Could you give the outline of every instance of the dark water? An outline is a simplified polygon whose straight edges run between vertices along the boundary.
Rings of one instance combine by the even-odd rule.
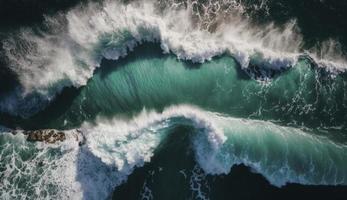
[[[340,19],[346,18],[346,14],[344,10],[347,6],[346,2],[337,0],[327,1],[314,0],[304,1],[297,0],[291,1],[279,0],[281,1],[267,1],[268,8],[259,9],[257,12],[253,12],[255,20],[260,22],[267,21],[274,21],[281,23],[294,18],[298,23],[307,43],[312,45],[324,39],[331,38],[337,38],[342,40],[345,47],[346,42],[346,35],[347,31],[345,21]],[[249,1],[249,6],[254,5],[254,1]],[[260,0],[257,4],[261,4]]]
[[[243,165],[234,166],[229,175],[214,176],[206,175],[194,160],[194,156],[192,151],[189,137],[191,137],[190,128],[182,126],[174,129],[170,136],[160,145],[150,163],[141,168],[135,170],[129,177],[126,183],[118,187],[113,194],[112,199],[141,199],[145,197],[157,199],[291,199],[296,198],[300,199],[304,198],[327,199],[345,199],[346,190],[346,186],[305,186],[297,184],[290,184],[282,188],[273,187],[269,182],[260,175],[254,172],[249,168]]]
[[[164,54],[165,45],[156,40],[146,39],[135,47],[128,46],[126,54],[110,58],[101,53],[106,49],[122,51],[121,46],[137,37],[157,34],[145,32],[152,24],[141,25],[137,35],[131,32],[133,27],[114,33],[101,33],[112,18],[95,22],[86,20],[93,28],[87,29],[85,24],[73,23],[89,15],[99,16],[96,7],[70,13],[69,9],[86,6],[87,1],[5,1],[0,2],[0,129],[0,179],[0,197],[7,199],[38,199],[42,198],[89,199],[107,198],[116,199],[295,199],[345,199],[347,192],[347,149],[346,145],[347,117],[347,76],[345,71],[331,70],[330,65],[302,51],[295,61],[286,67],[279,66],[293,54],[277,51],[284,57],[267,59],[265,50],[251,54],[247,68],[243,68],[237,53],[219,53],[206,62],[200,63],[178,58],[184,47],[180,46]],[[324,48],[324,41],[332,39],[337,42],[328,48],[341,50],[342,59],[347,45],[346,2],[337,0],[329,1],[259,1],[242,1],[243,10],[239,16],[249,19],[252,26],[262,26],[273,22],[275,27],[285,30],[288,22],[295,20],[303,41],[299,49]],[[68,136],[76,129],[84,134],[87,142],[84,146],[79,147],[70,141],[56,146],[44,146],[27,142],[22,134],[11,136],[3,126],[17,130],[52,129],[64,130]],[[222,20],[229,20],[224,14],[214,13],[215,5],[207,1],[192,2],[179,0],[174,2],[192,11],[192,26],[203,27],[208,22],[207,31],[217,32]],[[75,86],[76,77],[85,78],[84,70],[90,67],[89,57],[101,56],[100,66],[94,70],[85,83]],[[89,30],[99,34],[97,43],[90,46],[83,36]],[[25,95],[25,85],[36,81],[39,88]],[[164,8],[157,13],[165,11],[164,7],[173,5],[171,1],[158,1],[153,5]],[[62,67],[63,77],[56,82],[45,82],[45,77],[55,78],[61,75],[58,67]],[[69,71],[71,55],[76,57],[72,63],[79,66],[76,71]],[[329,57],[329,63],[338,68],[341,60]],[[55,35],[61,31],[66,43],[61,44]],[[202,16],[204,5],[208,5],[212,12]],[[231,1],[219,7],[228,11],[227,6],[240,1]],[[64,45],[75,47],[63,49],[62,54],[54,54]],[[55,66],[55,55],[60,55],[58,62],[64,64]],[[31,80],[41,73],[42,79]],[[201,47],[194,43],[190,50]],[[53,21],[55,29],[50,27],[49,20]],[[24,63],[28,67],[21,68],[16,66]],[[22,41],[21,34],[29,36]],[[124,14],[137,14],[128,10]],[[123,23],[131,25],[131,19]],[[32,68],[39,59],[37,68]],[[16,48],[9,48],[13,42]]]

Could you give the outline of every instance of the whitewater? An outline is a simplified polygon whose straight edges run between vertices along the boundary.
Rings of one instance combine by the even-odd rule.
[[[319,48],[303,49],[303,39],[294,20],[281,27],[277,27],[273,23],[265,25],[254,25],[245,17],[241,17],[242,5],[236,1],[227,1],[228,9],[224,10],[207,9],[203,12],[194,11],[194,1],[184,7],[180,4],[173,4],[167,3],[166,8],[159,9],[156,1],[131,2],[127,4],[116,1],[106,1],[100,4],[90,4],[78,7],[53,17],[47,17],[42,28],[24,28],[6,39],[3,44],[6,59],[10,68],[18,77],[19,85],[11,92],[1,99],[0,107],[3,112],[26,117],[36,113],[49,103],[63,88],[68,86],[79,87],[85,85],[92,76],[95,68],[99,67],[102,58],[116,60],[124,56],[136,46],[144,42],[154,42],[159,43],[164,53],[174,53],[178,59],[201,63],[209,60],[218,55],[227,54],[236,59],[242,69],[247,69],[250,64],[259,66],[266,69],[281,70],[292,66],[302,57],[308,59],[316,65],[334,74],[345,70],[346,65],[337,41],[331,40],[322,43]],[[212,11],[216,13],[224,11],[229,13],[227,20],[220,16],[211,19],[210,15]],[[213,31],[209,31],[208,25],[218,24]]]
[[[156,148],[167,136],[172,128],[184,124],[194,127],[195,132],[191,139],[195,158],[206,174],[218,175],[229,173],[231,167],[242,163],[252,168],[256,173],[260,173],[274,185],[279,187],[289,183],[297,183],[315,185],[335,185],[346,184],[347,175],[345,171],[346,167],[347,147],[341,144],[335,143],[324,137],[315,136],[299,129],[279,126],[269,122],[241,119],[224,116],[217,113],[207,112],[188,105],[169,107],[161,113],[143,110],[139,115],[130,120],[118,119],[98,119],[97,124],[85,123],[77,130],[70,130],[65,133],[70,137],[65,141],[58,144],[32,143],[25,141],[25,136],[18,130],[17,135],[13,135],[9,130],[4,129],[0,137],[2,152],[0,156],[2,168],[6,169],[3,173],[4,182],[0,186],[2,193],[1,198],[8,199],[15,196],[20,198],[99,199],[106,199],[115,187],[123,183],[136,167],[140,167],[150,161]],[[81,139],[82,132],[86,141],[85,145],[79,147],[78,143]],[[28,151],[34,152],[28,161]],[[4,143],[5,139],[12,143]],[[27,187],[33,188],[32,192]]]
[[[108,0],[97,3],[81,4],[67,11],[44,17],[44,23],[18,29],[1,40],[0,54],[6,62],[6,66],[14,75],[15,82],[8,91],[0,91],[0,199],[101,199],[118,198],[112,194],[118,188],[125,184],[135,171],[149,165],[154,157],[171,143],[187,139],[187,152],[183,155],[164,154],[169,158],[193,156],[193,169],[189,162],[179,171],[190,184],[189,192],[197,192],[199,199],[208,199],[209,194],[202,190],[200,181],[208,177],[221,177],[229,175],[233,167],[243,165],[249,168],[252,173],[261,175],[272,186],[279,188],[292,184],[328,186],[347,186],[347,86],[347,64],[339,40],[331,38],[309,48],[295,18],[283,24],[271,23],[255,23],[248,14],[246,6],[237,0],[217,1],[115,1]],[[52,129],[62,131],[67,139],[53,143],[28,141],[27,130]],[[142,187],[146,194],[143,199],[153,198],[147,179]],[[160,171],[163,166],[155,166]]]

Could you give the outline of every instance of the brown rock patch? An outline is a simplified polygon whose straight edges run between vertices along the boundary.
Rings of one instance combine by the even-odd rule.
[[[27,141],[36,142],[46,142],[52,144],[57,142],[61,142],[65,140],[66,138],[65,134],[64,132],[51,129],[43,129],[43,130],[25,131],[24,134],[27,135]]]

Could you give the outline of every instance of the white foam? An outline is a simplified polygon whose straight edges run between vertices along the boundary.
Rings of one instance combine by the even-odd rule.
[[[15,135],[8,133],[4,133],[0,136],[6,143],[0,147],[1,151],[0,153],[1,167],[6,170],[2,172],[2,182],[0,186],[1,193],[0,198],[5,199],[10,199],[17,198],[24,199],[28,198],[41,199],[106,199],[110,194],[116,185],[118,185],[124,181],[126,177],[115,169],[105,164],[87,150],[79,147],[78,142],[75,137],[77,133],[73,131],[66,131],[68,138],[64,142],[55,144],[37,143],[26,142],[24,135],[19,132]],[[69,137],[70,133],[74,136]]]
[[[228,174],[233,165],[243,164],[252,168],[255,172],[260,173],[272,184],[279,187],[289,183],[296,183],[312,185],[330,185],[347,184],[347,175],[345,171],[347,165],[343,162],[347,157],[347,146],[334,143],[328,139],[305,132],[299,129],[279,126],[270,122],[234,118],[227,116],[222,116],[217,113],[204,111],[194,107],[185,105],[168,107],[161,113],[145,110],[138,116],[129,120],[122,119],[106,120],[99,119],[97,125],[88,124],[82,125],[82,130],[86,133],[88,149],[105,163],[115,167],[124,174],[130,174],[135,167],[142,166],[145,162],[149,162],[158,144],[165,138],[167,133],[166,128],[181,124],[183,119],[195,128],[195,135],[192,142],[197,161],[205,173],[215,175]],[[322,159],[322,157],[330,159]]]
[[[346,163],[342,160],[345,160],[347,156],[347,146],[342,144],[336,144],[328,139],[310,134],[299,129],[279,126],[269,122],[222,117],[216,120],[219,125],[224,128],[224,134],[228,138],[222,147],[216,151],[212,151],[206,143],[204,138],[198,134],[194,142],[197,160],[206,173],[213,174],[228,174],[232,166],[242,164],[248,166],[256,172],[261,174],[273,185],[280,187],[288,183],[297,183],[309,185],[347,185]]]
[[[190,186],[190,188],[192,192],[192,198],[195,199],[203,200],[207,200],[209,199],[208,196],[209,187],[208,183],[206,179],[206,175],[203,171],[199,166],[195,165],[191,172],[191,175],[189,180]]]
[[[5,192],[0,197],[7,199],[13,196],[21,196],[31,198],[37,198],[39,197],[65,199],[107,199],[116,186],[124,182],[129,174],[137,167],[142,166],[145,162],[149,162],[154,150],[165,136],[166,132],[163,130],[171,125],[168,121],[174,118],[184,118],[191,122],[198,129],[202,129],[206,130],[206,138],[211,144],[211,148],[218,148],[225,141],[225,137],[209,121],[206,114],[196,108],[188,106],[181,106],[167,109],[163,113],[149,112],[145,110],[138,116],[132,119],[119,119],[107,120],[99,119],[96,124],[86,123],[78,130],[65,131],[67,136],[67,140],[61,143],[54,144],[38,143],[33,144],[25,142],[25,138],[18,130],[16,136],[8,133],[4,141],[11,141],[0,148],[2,153],[12,149],[13,154],[0,154],[0,160],[4,161],[7,159],[17,160],[23,167],[19,169],[18,179],[22,176],[39,177],[38,180],[33,180],[29,181],[31,188],[35,189],[35,193],[31,194],[27,185],[22,188],[18,187],[18,183],[11,182],[16,165],[12,163],[3,162],[6,171],[3,173],[5,182],[2,186],[0,183],[0,190]],[[32,156],[29,160],[22,160],[18,153],[26,153]],[[35,171],[41,162],[44,172],[40,173]],[[80,148],[78,144],[83,137],[86,139],[86,143]],[[50,184],[57,189],[49,192]],[[17,139],[20,143],[12,141]],[[84,133],[82,137],[79,133]],[[80,139],[76,141],[76,136]]]
[[[138,116],[130,120],[121,120],[117,119],[109,121],[105,120],[100,120],[97,126],[88,123],[82,126],[81,130],[84,132],[87,138],[87,146],[93,154],[101,158],[104,163],[111,165],[115,165],[118,170],[126,173],[131,171],[136,166],[149,161],[155,148],[165,136],[162,130],[171,124],[167,121],[174,118],[181,117],[192,121],[195,128],[198,129],[203,129],[205,136],[213,149],[218,149],[226,139],[222,132],[218,128],[213,125],[213,119],[211,119],[203,112],[196,108],[189,106],[176,106],[164,110],[164,113],[150,112],[145,110]]]
[[[7,137],[2,140],[11,142],[1,143],[0,161],[5,170],[2,174],[5,180],[0,184],[1,197],[7,199],[14,195],[31,198],[44,196],[48,198],[71,199],[105,199],[110,195],[114,188],[123,183],[136,167],[142,166],[145,162],[149,162],[156,148],[169,132],[167,128],[182,124],[190,125],[195,128],[195,134],[192,142],[196,160],[205,173],[214,175],[227,174],[234,165],[243,164],[252,168],[255,172],[260,173],[272,184],[276,186],[281,186],[290,183],[335,185],[339,184],[347,185],[346,163],[344,162],[347,157],[347,146],[334,143],[327,139],[310,134],[298,129],[279,126],[269,122],[233,118],[201,110],[191,106],[182,105],[169,107],[161,113],[145,110],[135,117],[131,119],[116,118],[111,120],[98,119],[96,123],[86,123],[78,130],[65,131],[68,139],[64,142],[52,145],[43,143],[31,143],[25,142],[25,137],[19,133],[15,136],[9,133],[3,133],[0,137]],[[194,173],[190,181],[195,192],[197,196],[204,197],[200,182],[203,177]],[[13,177],[29,177],[28,185],[21,187],[16,183],[11,182]],[[76,135],[82,138],[79,132],[83,133],[87,143],[79,147]],[[33,188],[35,193],[27,193],[27,188]],[[55,192],[49,191],[50,185],[56,187]],[[23,158],[22,154],[30,155],[28,159]],[[36,171],[42,166],[43,172]]]
[[[301,48],[303,41],[295,22],[291,21],[282,28],[277,27],[273,24],[258,26],[253,25],[246,19],[237,14],[242,9],[240,4],[236,1],[229,2],[234,13],[228,17],[228,20],[222,21],[214,32],[208,32],[192,20],[192,9],[189,5],[186,9],[176,5],[160,14],[152,1],[144,1],[132,3],[125,5],[117,1],[106,1],[103,5],[91,4],[73,9],[65,14],[61,14],[54,17],[47,17],[46,24],[50,31],[45,33],[41,32],[39,36],[28,30],[24,30],[7,39],[4,43],[5,54],[12,69],[18,76],[23,88],[21,92],[15,96],[18,101],[28,94],[35,92],[41,94],[41,98],[49,100],[64,87],[71,85],[77,87],[86,84],[88,79],[92,76],[94,70],[99,64],[102,57],[115,60],[124,56],[138,44],[147,41],[160,43],[163,52],[176,54],[178,58],[198,62],[210,61],[214,56],[228,53],[235,57],[243,68],[247,68],[250,62],[274,69],[281,69],[294,65],[299,57],[304,53]],[[344,59],[335,60],[336,51],[319,51],[329,53],[317,55],[319,50],[305,51],[318,65],[333,69],[346,69]],[[18,114],[24,113],[25,108],[18,107]],[[1,109],[10,112],[15,112],[3,105]],[[201,20],[210,20],[205,17],[200,16]],[[8,107],[17,107],[14,100],[13,105]],[[213,12],[213,8],[205,10]],[[212,3],[210,6],[219,7]],[[28,110],[38,110],[33,108]]]

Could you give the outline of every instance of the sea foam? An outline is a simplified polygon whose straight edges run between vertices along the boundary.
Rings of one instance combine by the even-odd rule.
[[[85,85],[103,58],[116,60],[124,56],[136,46],[144,42],[154,42],[159,43],[164,53],[173,53],[180,59],[201,63],[210,60],[215,56],[225,54],[232,55],[245,70],[250,64],[272,69],[279,70],[293,66],[303,54],[308,57],[318,66],[323,67],[332,72],[344,71],[346,67],[345,61],[337,51],[336,42],[327,42],[322,44],[323,48],[303,50],[303,39],[294,19],[283,26],[278,27],[272,23],[265,25],[255,25],[246,18],[240,15],[241,5],[235,2],[226,20],[221,20],[213,31],[203,28],[202,21],[195,22],[193,5],[184,8],[173,4],[163,11],[158,9],[157,4],[153,1],[144,1],[125,4],[118,1],[106,1],[101,4],[90,4],[72,9],[66,13],[46,18],[44,26],[50,31],[41,31],[25,29],[15,33],[3,42],[6,58],[11,69],[17,74],[21,86],[10,95],[10,101],[7,96],[1,100],[1,104],[7,104],[1,107],[1,111],[16,115],[29,116],[41,109],[51,101],[64,87],[69,86],[79,87]],[[30,95],[39,100],[40,105],[26,104]],[[205,18],[200,16],[201,20]]]
[[[166,137],[172,127],[186,125],[193,127],[194,133],[191,138],[192,148],[195,154],[196,161],[205,174],[215,175],[228,174],[233,165],[243,164],[251,168],[254,172],[262,174],[271,184],[280,187],[288,183],[297,183],[311,185],[347,185],[346,163],[344,161],[347,156],[347,147],[322,137],[294,128],[280,126],[269,122],[241,119],[224,116],[187,105],[181,105],[168,108],[161,113],[145,110],[136,117],[129,119],[116,118],[112,119],[98,119],[96,123],[85,123],[77,130],[66,131],[66,134],[71,136],[66,141],[57,144],[33,143],[26,142],[24,136],[19,133],[15,136],[9,133],[3,133],[0,137],[7,137],[6,140],[12,143],[0,143],[2,151],[0,157],[4,177],[4,181],[0,188],[3,192],[2,197],[10,197],[15,194],[25,197],[33,197],[41,195],[58,198],[97,199],[107,198],[116,187],[125,182],[134,169],[141,166],[150,161],[157,147]],[[34,193],[26,193],[28,186],[20,185],[19,178],[29,178],[28,183],[36,188]],[[86,141],[84,145],[79,146],[75,135],[82,134]]]

